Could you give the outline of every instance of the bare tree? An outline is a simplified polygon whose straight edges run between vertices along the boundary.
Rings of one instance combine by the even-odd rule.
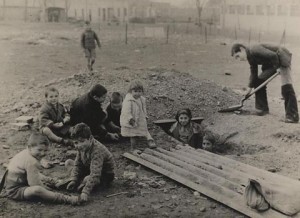
[[[71,0],[65,0],[65,6],[66,16],[68,19],[68,12],[70,8],[71,4]]]
[[[197,22],[200,27],[201,25],[201,17],[203,9],[203,8],[205,5],[209,0],[195,0],[196,2],[197,11],[198,15],[198,22]]]

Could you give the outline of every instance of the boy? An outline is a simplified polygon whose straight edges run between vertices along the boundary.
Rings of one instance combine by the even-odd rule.
[[[298,109],[296,96],[293,88],[291,74],[291,64],[292,54],[284,47],[267,44],[259,44],[248,47],[242,44],[235,44],[232,46],[231,55],[236,59],[243,60],[247,59],[250,66],[250,75],[249,88],[246,96],[252,91],[252,89],[257,87],[274,74],[279,70],[281,77],[281,89],[282,95],[284,99],[285,113],[285,123],[298,123],[299,119]],[[255,99],[256,115],[262,116],[269,113],[269,109],[268,105],[266,87],[264,87],[255,93]],[[262,74],[258,75],[258,65],[261,65]]]
[[[96,53],[95,49],[96,47],[95,41],[96,41],[99,48],[101,47],[101,45],[98,37],[96,33],[91,29],[90,22],[88,21],[86,21],[86,30],[82,33],[81,40],[81,45],[84,50],[85,54],[85,56],[87,59],[88,65],[87,65],[89,70],[92,71],[93,69],[93,64],[95,63]]]
[[[107,115],[106,125],[108,130],[112,132],[120,134],[121,132],[120,118],[121,114],[122,104],[123,99],[120,93],[118,92],[113,92],[111,98],[110,104],[108,105],[106,109]]]
[[[40,169],[40,160],[45,156],[47,151],[48,151],[49,141],[46,136],[44,136],[40,133],[36,132],[31,135],[28,141],[28,147],[13,157],[10,162],[4,177],[3,178],[1,184],[4,188],[3,196],[16,200],[34,200],[38,199],[51,202],[58,203],[66,203],[75,205],[79,203],[79,198],[76,196],[70,196],[50,191],[43,185],[46,183],[53,183],[54,180],[39,173]],[[0,189],[1,192],[1,186]]]
[[[77,155],[75,160],[74,167],[71,173],[71,180],[67,187],[68,190],[74,190],[76,187],[78,191],[82,190],[81,192],[80,199],[83,201],[87,201],[90,194],[93,189],[98,185],[108,186],[114,179],[114,173],[115,163],[112,155],[106,147],[95,139],[93,137],[89,127],[83,123],[78,123],[72,130],[72,137],[76,140],[75,147],[77,150]]]
[[[46,102],[41,109],[39,117],[39,129],[41,133],[48,137],[51,141],[65,145],[69,146],[73,146],[73,142],[70,140],[61,138],[69,133],[70,126],[66,124],[68,124],[70,120],[70,116],[66,111],[63,105],[59,103],[58,99],[59,97],[59,93],[57,89],[53,87],[51,87],[46,90],[45,94]]]

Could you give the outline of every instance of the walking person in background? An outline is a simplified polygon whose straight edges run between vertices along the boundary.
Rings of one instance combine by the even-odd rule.
[[[84,50],[85,54],[85,56],[87,59],[88,64],[87,65],[89,70],[92,71],[93,71],[93,65],[95,62],[96,57],[96,53],[95,48],[96,50],[96,45],[95,41],[96,41],[99,48],[101,47],[101,45],[98,37],[96,33],[92,29],[89,21],[86,21],[86,30],[82,33],[81,38],[81,45]]]
[[[282,95],[284,99],[285,111],[285,123],[299,123],[299,118],[298,109],[296,96],[295,92],[293,88],[291,74],[291,62],[292,54],[284,47],[267,44],[259,44],[247,47],[242,44],[235,44],[232,46],[231,55],[236,59],[243,60],[247,59],[250,66],[250,73],[249,89],[246,95],[248,95],[251,93],[252,89],[257,87],[274,74],[279,70],[280,72],[282,84],[281,89]],[[269,113],[269,110],[267,98],[266,86],[255,93],[255,106],[257,110],[255,113],[257,115],[262,116]],[[258,76],[258,65],[262,66],[261,68],[262,72]]]

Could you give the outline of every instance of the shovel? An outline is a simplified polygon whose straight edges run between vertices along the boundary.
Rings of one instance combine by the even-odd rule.
[[[260,85],[249,93],[249,94],[244,96],[240,103],[241,104],[231,106],[227,108],[220,109],[218,112],[222,113],[225,112],[233,112],[242,108],[243,106],[244,101],[251,97],[254,94],[262,88],[264,87],[272,80],[278,75],[279,75],[280,72],[277,72],[274,74],[265,81]]]

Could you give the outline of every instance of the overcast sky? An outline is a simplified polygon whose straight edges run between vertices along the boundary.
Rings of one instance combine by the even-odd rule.
[[[195,7],[196,3],[195,4],[195,0],[153,0],[151,1],[160,2],[167,2],[172,4],[173,5],[179,6],[182,7]]]

